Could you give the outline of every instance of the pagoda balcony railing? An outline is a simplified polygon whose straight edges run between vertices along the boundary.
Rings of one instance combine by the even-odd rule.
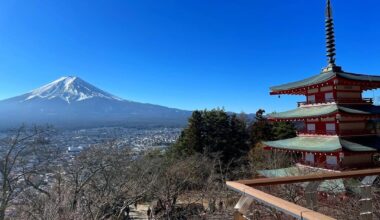
[[[329,164],[325,161],[321,162],[315,162],[317,161],[311,162],[312,161],[301,160],[300,162],[303,164],[312,166],[321,168],[330,169],[338,169],[339,167],[339,165],[337,164]]]
[[[371,130],[365,129],[366,130],[360,129],[342,130],[339,132],[338,132],[335,130],[309,130],[303,129],[298,131],[298,135],[368,135],[377,133],[373,130]]]
[[[337,99],[324,99],[312,101],[308,101],[298,102],[298,107],[305,105],[317,104],[330,103],[334,103],[332,102],[343,104],[373,104],[373,99],[371,98],[339,98]]]
[[[303,129],[298,131],[298,134],[305,135],[335,135],[337,134],[336,130],[311,130]]]

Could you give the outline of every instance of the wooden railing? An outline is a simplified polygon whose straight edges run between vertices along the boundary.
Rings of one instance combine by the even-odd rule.
[[[226,183],[227,187],[243,195],[243,200],[245,195],[246,196],[264,205],[277,210],[277,211],[282,212],[290,216],[295,219],[321,220],[334,220],[336,219],[323,214],[301,206],[283,199],[254,188],[249,186],[246,184],[238,182],[227,181]],[[242,213],[239,215],[235,215],[235,220],[245,219]],[[249,201],[248,204],[250,206],[253,204]],[[274,185],[277,183],[272,184],[270,185]]]
[[[373,176],[375,178],[364,178],[362,183],[358,187],[361,193],[352,197],[358,201],[357,205],[360,209],[358,219],[373,219],[374,216],[373,211],[372,186],[377,176],[380,176],[380,168],[375,169],[343,171],[341,172],[331,172],[315,173],[304,175],[278,177],[262,178],[226,182],[227,187],[241,194],[242,198],[237,205],[237,212],[242,215],[237,215],[235,219],[244,219],[242,211],[244,211],[244,207],[250,207],[254,204],[253,200],[278,211],[286,214],[296,219],[323,220],[333,220],[333,218],[314,211],[318,206],[318,189],[323,181],[330,180],[353,178]],[[307,184],[304,189],[308,196],[305,195],[306,203],[310,209],[305,208],[278,197],[259,190],[253,187],[263,187],[277,185],[285,185],[294,184],[296,183],[303,183]]]
[[[338,135],[336,134],[343,135],[359,135],[374,134],[375,132],[374,130],[364,129],[342,130],[338,132],[335,130],[316,130],[312,131],[305,129],[301,129],[303,130],[299,130],[298,133],[300,135]]]
[[[335,135],[337,134],[336,130],[311,130],[303,129],[298,131],[298,134],[302,134],[319,135]]]
[[[304,160],[300,160],[301,165],[302,164],[311,166],[320,168],[329,169],[335,169],[339,168],[339,165],[337,164],[330,164],[325,161],[321,162],[315,162],[315,161],[313,162]]]
[[[298,107],[305,105],[314,104],[330,103],[333,102],[343,104],[373,104],[373,99],[371,98],[356,98],[358,99],[352,98],[339,98],[337,99],[323,99],[312,101],[308,101],[298,102]]]

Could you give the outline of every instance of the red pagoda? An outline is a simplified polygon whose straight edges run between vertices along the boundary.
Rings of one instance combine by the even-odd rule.
[[[380,88],[380,76],[357,74],[346,72],[340,67],[335,64],[335,45],[333,21],[330,0],[327,0],[326,13],[326,37],[328,65],[322,72],[309,78],[299,81],[272,87],[270,95],[281,95],[285,94],[306,96],[306,101],[298,103],[297,109],[270,115],[269,119],[273,121],[288,121],[302,123],[304,128],[298,132],[297,137],[283,140],[264,142],[266,148],[275,151],[285,151],[297,155],[301,164],[336,170],[349,169],[366,166],[376,166],[380,160],[380,138],[377,131],[377,121],[380,117],[380,106],[375,106],[372,99],[363,98],[364,91]]]

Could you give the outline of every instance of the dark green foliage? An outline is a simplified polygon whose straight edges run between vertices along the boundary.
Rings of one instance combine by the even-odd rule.
[[[253,146],[262,141],[278,140],[283,139],[291,138],[296,136],[296,129],[293,123],[289,122],[270,122],[264,115],[265,111],[261,109],[256,112],[256,120],[251,124],[250,129],[250,139]]]
[[[274,140],[279,140],[283,139],[292,138],[296,136],[296,129],[293,123],[287,122],[275,122],[272,127],[273,139]]]
[[[251,147],[262,141],[282,139],[294,137],[296,133],[293,124],[286,122],[279,122],[271,123],[264,115],[265,110],[259,110],[256,114],[255,120],[249,127],[243,115],[239,116],[235,114],[227,114],[224,110],[214,109],[215,110],[194,111],[190,119],[188,125],[182,132],[178,140],[168,151],[168,155],[175,157],[185,157],[199,153],[212,157],[218,153],[223,163],[227,163],[247,155]]]
[[[235,114],[231,115],[227,114],[224,110],[215,109],[210,111],[205,110],[203,111],[194,111],[189,121],[188,127],[184,129],[176,144],[174,144],[170,150],[171,153],[175,153],[176,156],[187,156],[196,153],[204,154],[211,157],[219,152],[222,162],[227,163],[234,159],[239,158],[244,155],[249,151],[249,135],[248,135],[246,122]]]
[[[262,141],[273,140],[273,136],[272,131],[273,127],[271,123],[262,115],[266,112],[260,108],[256,113],[256,119],[250,127],[250,140],[253,146],[254,145]]]

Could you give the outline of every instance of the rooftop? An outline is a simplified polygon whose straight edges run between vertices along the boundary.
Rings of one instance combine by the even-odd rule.
[[[353,114],[360,115],[367,115],[380,114],[380,106],[368,105],[353,105],[331,104],[326,105],[314,105],[299,107],[295,109],[288,111],[277,113],[270,114],[269,117],[271,119],[288,120],[295,119],[308,118],[328,116],[338,112],[343,113]]]
[[[263,143],[269,147],[286,150],[291,150],[313,152],[336,152],[344,150],[348,151],[357,152],[365,152],[376,151],[380,150],[380,137],[374,135],[372,136],[343,137],[333,136],[326,136],[320,137],[316,136],[312,137],[297,137],[288,139],[273,141],[269,141]]]
[[[272,94],[276,94],[285,91],[294,89],[298,89],[306,87],[315,85],[326,82],[337,77],[340,78],[350,80],[366,82],[375,82],[380,83],[380,76],[359,74],[343,72],[327,71],[329,72],[324,72],[302,80],[285,84],[276,86],[270,88]]]

